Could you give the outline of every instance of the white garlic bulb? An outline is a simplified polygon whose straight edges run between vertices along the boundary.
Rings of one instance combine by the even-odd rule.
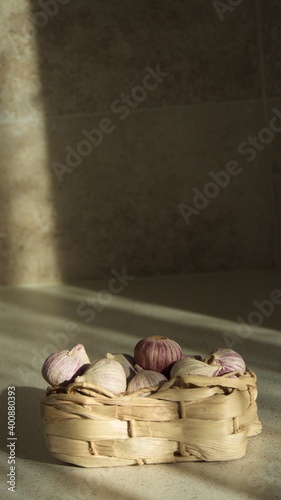
[[[170,373],[171,378],[178,376],[182,376],[190,374],[203,375],[211,377],[216,377],[219,371],[218,367],[211,366],[201,361],[194,359],[186,357],[176,362],[173,366]]]
[[[51,386],[66,385],[71,382],[74,378],[76,376],[83,373],[90,364],[90,360],[82,344],[78,344],[70,350],[63,350],[50,354],[44,362],[42,368],[42,376]]]
[[[164,375],[160,373],[155,371],[142,369],[140,366],[136,365],[137,374],[136,374],[129,383],[127,388],[127,392],[130,393],[135,392],[141,389],[155,386],[159,386],[163,384],[167,379]]]
[[[125,372],[127,383],[135,376],[136,372],[135,367],[134,369],[135,362],[133,357],[128,354],[115,354],[107,353],[105,358],[112,359],[119,362],[122,366]]]
[[[221,375],[232,372],[236,371],[240,371],[244,374],[246,370],[246,366],[244,360],[239,353],[230,349],[224,348],[214,349],[205,359],[204,362],[210,365],[219,369],[219,375]]]
[[[125,372],[121,364],[117,361],[112,359],[103,358],[94,362],[93,362],[83,374],[83,375],[75,378],[75,382],[87,382],[101,387],[115,394],[123,393],[126,389],[126,377]]]

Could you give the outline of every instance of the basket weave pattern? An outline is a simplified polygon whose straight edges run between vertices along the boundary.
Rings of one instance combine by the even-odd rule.
[[[262,427],[257,414],[257,389],[255,373],[248,369],[245,375],[231,378],[226,376],[212,378],[199,375],[190,375],[174,378],[166,382],[162,386],[141,390],[132,394],[115,395],[96,386],[84,383],[74,383],[65,388],[60,387],[48,388],[41,405],[46,445],[53,456],[62,461],[86,467],[101,467],[179,462],[186,461],[222,461],[242,458],[246,453],[248,437],[260,433]]]

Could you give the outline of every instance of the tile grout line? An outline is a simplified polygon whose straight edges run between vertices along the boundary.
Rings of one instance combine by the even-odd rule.
[[[268,104],[269,100],[267,96],[266,76],[265,65],[263,41],[262,22],[262,17],[260,0],[256,0],[257,28],[258,42],[261,86],[263,115],[266,123],[269,122]],[[267,147],[265,152],[266,156],[267,166],[269,174],[269,180],[270,202],[272,225],[273,229],[274,249],[274,259],[275,265],[278,269],[280,267],[279,250],[278,225],[277,220],[277,209],[275,201],[274,182],[272,168],[272,156],[271,147]]]
[[[194,107],[209,107],[229,105],[250,104],[255,104],[260,102],[262,98],[257,98],[255,99],[247,99],[224,101],[207,101],[195,103],[177,104],[176,105],[144,107],[139,109],[133,110],[130,111],[130,115],[141,113],[148,113],[151,111],[167,111],[173,109],[180,109]],[[104,118],[111,116],[119,116],[110,110],[106,111],[107,110],[103,111],[95,111],[88,113],[78,113],[59,115],[53,115],[47,116],[41,115],[28,118],[25,117],[8,120],[0,122],[0,127],[12,124],[28,123],[32,123],[42,121],[62,120],[69,119],[95,117],[93,116]]]

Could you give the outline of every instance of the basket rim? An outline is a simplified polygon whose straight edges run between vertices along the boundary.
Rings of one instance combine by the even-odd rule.
[[[234,390],[243,391],[248,390],[249,387],[256,388],[256,384],[257,378],[255,372],[248,368],[243,375],[242,372],[233,372],[217,377],[210,377],[203,375],[187,375],[174,377],[160,386],[154,386],[138,390],[132,393],[125,392],[117,394],[112,393],[100,386],[86,382],[73,382],[65,386],[48,387],[42,400],[43,404],[48,402],[51,397],[60,398],[67,400],[67,395],[73,400],[71,396],[79,394],[81,397],[90,398],[105,402],[116,403],[123,401],[132,401],[144,397],[154,400],[163,398],[164,394],[176,391],[203,389],[220,388],[222,393],[228,393]]]

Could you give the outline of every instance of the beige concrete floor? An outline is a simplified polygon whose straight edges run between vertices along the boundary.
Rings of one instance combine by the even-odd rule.
[[[108,281],[62,285],[11,287],[0,287],[1,371],[1,446],[0,450],[2,477],[0,493],[1,498],[29,499],[79,499],[166,500],[175,499],[209,500],[218,499],[281,499],[280,358],[281,322],[281,306],[277,290],[281,290],[281,271],[266,271],[172,276],[152,278],[135,278],[122,283]],[[226,342],[234,342],[233,348],[243,356],[247,365],[257,373],[259,394],[258,399],[259,416],[263,426],[263,433],[249,440],[246,456],[239,460],[226,462],[202,462],[92,469],[85,469],[57,462],[49,453],[45,446],[39,404],[47,386],[41,376],[42,363],[50,351],[73,347],[77,343],[83,343],[91,359],[102,357],[107,351],[132,353],[137,340],[154,334],[165,335],[179,342],[185,353],[206,355],[215,347],[227,347]],[[8,492],[6,483],[9,466],[7,462],[7,386],[16,386],[16,493]],[[237,317],[248,325],[242,336]],[[249,327],[249,322],[256,322],[257,326]]]

